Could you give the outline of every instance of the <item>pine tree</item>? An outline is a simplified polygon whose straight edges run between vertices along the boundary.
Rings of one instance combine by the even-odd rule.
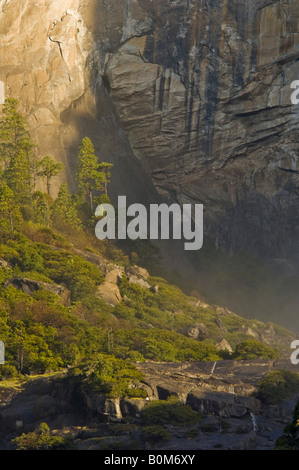
[[[2,116],[0,120],[0,153],[4,169],[7,169],[10,163],[11,158],[23,148],[27,145],[30,139],[28,130],[25,118],[18,112],[19,101],[13,98],[6,99],[2,109]]]
[[[104,190],[106,195],[108,195],[108,184],[110,181],[111,175],[110,170],[113,166],[114,165],[106,162],[102,162],[99,166],[100,171],[104,174]]]
[[[27,203],[29,198],[31,194],[30,179],[30,167],[24,150],[19,150],[19,152],[14,154],[12,157],[8,168],[4,175],[6,181],[8,185],[13,192],[17,203]]]
[[[0,225],[5,231],[10,231],[12,238],[14,238],[14,233],[16,229],[19,229],[21,221],[21,216],[18,205],[16,203],[14,195],[12,191],[5,183],[0,183]]]
[[[100,165],[97,157],[95,154],[95,150],[93,145],[91,141],[87,136],[82,141],[82,142],[79,148],[78,160],[79,160],[78,168],[76,177],[80,191],[84,196],[88,202],[91,215],[94,211],[94,192],[103,190],[105,183],[105,174],[100,171]]]
[[[27,160],[29,167],[29,185],[32,189],[34,191],[36,190],[36,186],[38,174],[38,172],[40,168],[40,163],[38,160],[37,154],[38,148],[29,138],[27,138],[22,141],[22,148],[24,151],[26,155]]]
[[[50,195],[51,183],[52,178],[57,175],[63,171],[63,165],[60,163],[53,160],[50,156],[46,156],[40,161],[39,166],[38,175],[45,178],[46,179],[47,189],[48,195]]]
[[[37,191],[33,194],[32,199],[32,205],[34,212],[34,221],[39,224],[44,225],[46,225],[49,229],[50,223],[50,200],[51,198],[46,194],[39,191]]]
[[[67,184],[63,183],[60,187],[57,197],[51,208],[51,218],[54,226],[59,230],[66,230],[71,229],[80,228],[81,222],[78,216],[76,207],[68,190]]]

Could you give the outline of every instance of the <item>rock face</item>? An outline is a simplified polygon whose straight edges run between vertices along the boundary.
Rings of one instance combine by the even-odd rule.
[[[76,0],[34,2],[30,0],[1,0],[0,5],[0,80],[4,83],[5,95],[17,97],[29,121],[32,132],[43,154],[51,149],[53,156],[65,163],[67,178],[71,183],[76,166],[77,145],[83,136],[88,135],[93,139],[100,157],[118,165],[113,177],[112,190],[115,195],[122,192],[140,203],[155,197],[151,182],[162,196],[180,202],[204,203],[206,208],[206,230],[223,248],[235,250],[247,249],[256,253],[282,257],[289,256],[297,246],[298,220],[297,170],[298,150],[298,108],[291,103],[291,82],[297,79],[298,37],[298,11],[296,3],[259,0],[247,2],[211,0],[163,2],[159,0],[92,1]]]
[[[262,255],[287,256],[297,245],[295,232],[298,228],[296,187],[298,183],[296,134],[298,130],[297,115],[298,109],[291,104],[291,82],[297,78],[298,12],[296,5],[285,2],[256,1],[252,2],[222,1],[177,2],[145,1],[126,2],[126,21],[121,44],[117,51],[109,55],[105,68],[110,95],[135,153],[148,169],[155,185],[163,195],[182,203],[203,202],[206,208],[206,230],[215,237],[219,246],[234,250],[249,250]],[[279,213],[280,227],[273,222]]]
[[[273,450],[276,440],[282,433],[285,427],[292,419],[294,409],[298,399],[298,394],[278,405],[266,405],[251,395],[259,379],[271,370],[292,369],[289,363],[261,360],[240,362],[228,361],[216,363],[177,363],[173,364],[147,363],[137,365],[146,374],[141,384],[148,393],[148,399],[110,398],[91,389],[87,389],[67,379],[64,374],[46,378],[42,377],[30,380],[17,390],[0,386],[0,450],[11,450],[11,440],[17,435],[35,430],[40,422],[46,422],[56,434],[64,436],[73,436],[80,450],[101,450],[107,443],[122,445],[124,449],[134,449],[138,445],[147,450],[147,443],[141,440],[142,432],[142,410],[153,400],[163,400],[172,395],[177,396],[182,405],[186,404],[199,413],[200,419],[197,424],[180,426],[172,424],[164,426],[170,434],[169,441],[160,441],[155,444],[154,450],[189,449],[200,450],[221,448],[225,450]]]
[[[50,292],[55,295],[59,297],[62,304],[66,306],[70,306],[71,302],[71,294],[69,290],[64,286],[56,284],[50,284],[45,282],[19,277],[15,277],[5,282],[5,287],[10,285],[18,289],[22,290],[25,294],[31,295],[35,292],[39,290],[44,290]]]

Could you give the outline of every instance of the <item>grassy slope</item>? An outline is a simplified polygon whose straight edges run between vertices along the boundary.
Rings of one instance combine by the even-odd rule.
[[[0,306],[1,310],[0,337],[5,341],[7,363],[1,370],[3,375],[14,375],[16,371],[26,374],[44,373],[49,370],[55,370],[97,359],[101,354],[109,354],[121,360],[139,361],[148,360],[161,361],[218,360],[232,356],[214,347],[220,341],[225,338],[234,350],[243,340],[263,341],[271,330],[271,337],[261,354],[265,357],[272,357],[273,349],[287,350],[292,334],[278,325],[242,318],[225,309],[201,303],[197,298],[187,296],[176,286],[161,278],[153,277],[149,279],[150,285],[159,285],[159,291],[154,294],[147,289],[127,282],[124,278],[119,287],[125,300],[116,307],[107,306],[96,294],[97,287],[104,279],[98,267],[73,253],[73,247],[99,254],[118,264],[130,265],[130,257],[110,242],[99,242],[92,234],[62,235],[54,231],[37,226],[24,224],[23,233],[12,239],[3,237],[0,247],[0,257],[10,264],[9,268],[1,268]],[[53,283],[63,284],[71,291],[72,303],[69,307],[61,305],[58,298],[44,291],[38,291],[32,296],[6,286],[5,281],[15,275]],[[189,336],[188,330],[198,324],[204,327],[205,334],[201,342]],[[136,252],[132,258],[136,261]]]

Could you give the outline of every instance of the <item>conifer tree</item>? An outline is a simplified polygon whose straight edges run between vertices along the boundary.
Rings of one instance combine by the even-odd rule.
[[[17,153],[13,154],[8,168],[4,175],[7,183],[10,188],[13,192],[17,203],[27,203],[29,198],[31,194],[30,179],[30,167],[24,150],[19,150]]]
[[[100,165],[97,157],[95,151],[92,141],[86,136],[82,141],[79,150],[78,159],[79,161],[77,173],[77,180],[80,191],[88,202],[91,215],[94,211],[94,192],[103,190],[105,183],[105,174],[100,171]]]
[[[34,212],[34,221],[42,225],[46,225],[49,229],[50,223],[50,199],[48,195],[39,191],[37,191],[33,194],[32,199],[32,205]]]
[[[106,162],[102,162],[99,166],[100,171],[104,174],[104,190],[106,195],[108,195],[108,183],[110,182],[111,174],[110,170],[113,166],[114,165]]]
[[[27,138],[22,141],[22,148],[25,152],[29,167],[29,185],[32,189],[34,191],[36,190],[36,186],[38,174],[38,172],[40,168],[40,163],[37,156],[38,148],[29,138]]]
[[[19,101],[14,98],[7,98],[2,109],[2,115],[0,121],[0,153],[2,162],[4,169],[8,168],[11,158],[29,143],[29,134],[25,118],[18,112]]]
[[[73,228],[77,228],[81,226],[81,222],[78,216],[76,207],[69,192],[68,188],[66,183],[63,183],[60,187],[57,197],[52,206],[51,211],[51,217],[53,224],[57,229],[62,230],[66,230],[71,227]]]
[[[10,231],[12,238],[14,238],[14,231],[19,228],[21,221],[21,215],[12,190],[4,183],[0,183],[0,225],[5,231]]]

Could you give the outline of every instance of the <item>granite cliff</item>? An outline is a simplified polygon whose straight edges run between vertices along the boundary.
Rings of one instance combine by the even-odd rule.
[[[119,161],[126,159],[133,166],[134,156],[138,159],[159,192],[165,197],[182,202],[204,202],[207,213],[207,231],[226,249],[238,250],[247,247],[258,253],[285,256],[296,246],[297,214],[297,119],[298,109],[291,104],[291,82],[297,78],[299,12],[297,3],[261,0],[249,2],[211,0],[189,1],[102,0],[87,2],[78,0],[33,2],[1,1],[0,78],[4,82],[6,95],[18,98],[28,118],[34,135],[43,153],[50,149],[55,157],[66,162],[67,176],[71,179],[76,163],[74,148],[81,134],[88,132],[94,137],[101,156]],[[128,191],[128,185],[125,181],[120,189]]]
[[[100,158],[115,163],[111,188],[111,196],[126,194],[132,202],[147,202],[155,200],[201,203],[205,204],[205,232],[213,239],[216,246],[234,252],[245,250],[256,255],[296,261],[298,225],[298,121],[298,107],[291,104],[291,83],[298,78],[299,2],[257,0],[245,2],[222,0],[173,1],[153,0],[101,0],[33,1],[1,0],[0,5],[0,80],[4,83],[5,95],[18,98],[42,155],[49,153],[65,164],[65,177],[73,188],[78,143],[86,134],[93,139]]]

